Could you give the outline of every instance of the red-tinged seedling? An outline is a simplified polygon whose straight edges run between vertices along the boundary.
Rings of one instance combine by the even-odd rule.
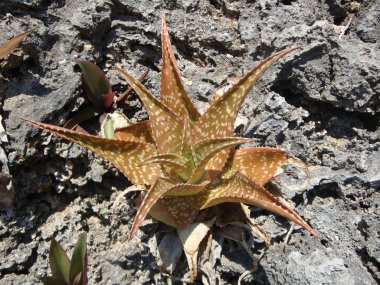
[[[86,233],[80,234],[80,236],[74,248],[71,260],[68,257],[66,253],[57,241],[53,238],[51,242],[49,256],[49,260],[52,276],[43,277],[39,279],[46,285],[88,285],[87,272],[87,268],[88,262],[86,241],[87,237]]]
[[[250,140],[234,136],[234,125],[240,106],[252,87],[273,62],[297,48],[288,48],[278,52],[262,61],[214,101],[210,105],[204,114],[199,113],[186,93],[176,62],[165,21],[164,15],[162,21],[162,43],[163,65],[161,76],[161,95],[160,100],[151,94],[142,84],[120,68],[116,67],[120,73],[139,96],[149,115],[149,121],[138,123],[116,130],[112,138],[103,138],[77,132],[47,124],[26,120],[31,124],[90,149],[112,163],[133,183],[151,186],[145,193],[129,234],[129,239],[133,236],[149,212],[149,214],[160,221],[178,228],[183,228],[190,224],[201,210],[226,202],[244,203],[263,208],[283,216],[301,226],[315,236],[318,235],[296,212],[273,195],[263,186],[272,179],[280,165],[288,162],[288,156],[282,149],[265,147],[254,147],[236,150],[237,146]]]
[[[79,124],[91,119],[106,112],[111,110],[113,105],[116,104],[120,107],[125,101],[128,95],[131,93],[132,89],[130,88],[117,97],[115,91],[112,91],[112,86],[105,74],[97,65],[88,61],[76,61],[82,71],[81,76],[82,86],[87,99],[90,103],[77,113],[76,113],[74,117],[67,121],[64,127],[67,128],[72,129],[78,126]],[[146,77],[147,73],[146,71],[139,80],[141,81]]]

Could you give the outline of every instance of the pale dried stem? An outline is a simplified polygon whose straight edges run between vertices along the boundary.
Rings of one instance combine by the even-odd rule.
[[[351,24],[354,14],[350,14],[348,22],[345,26],[344,25],[338,39],[341,40],[344,35],[349,28]]]

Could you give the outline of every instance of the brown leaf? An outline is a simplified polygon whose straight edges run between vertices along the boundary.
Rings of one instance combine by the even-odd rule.
[[[1,46],[0,47],[0,60],[5,58],[12,53],[12,52],[23,39],[31,33],[33,32],[33,30],[29,30],[29,31],[22,33],[14,37]]]
[[[210,231],[210,227],[214,224],[215,219],[204,222],[191,224],[185,228],[178,230],[179,237],[183,245],[184,250],[188,263],[192,279],[195,280],[197,276],[198,272],[198,253],[200,244]]]
[[[201,184],[177,184],[169,179],[163,178],[158,178],[154,185],[147,192],[138,210],[129,235],[129,239],[133,236],[151,209],[157,201],[165,195],[169,198],[161,201],[164,208],[165,206],[167,211],[172,217],[176,227],[182,227],[191,222],[195,209],[188,209],[186,203],[178,203],[176,200],[175,204],[167,201],[172,197],[175,199],[180,199],[184,197],[196,194],[205,189],[209,182],[205,182]]]
[[[146,194],[138,210],[128,236],[128,242],[136,232],[138,228],[144,220],[150,210],[153,206],[169,189],[175,185],[170,180],[159,177],[151,187]]]

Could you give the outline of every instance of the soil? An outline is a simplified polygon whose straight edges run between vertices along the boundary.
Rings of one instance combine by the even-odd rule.
[[[221,253],[213,268],[209,284],[237,284],[239,276],[248,271],[241,284],[379,284],[380,280],[380,78],[380,2],[376,0],[359,1],[341,0],[236,0],[179,0],[175,1],[119,0],[3,0],[0,4],[0,44],[15,35],[30,29],[35,29],[8,59],[1,63],[0,78],[1,115],[6,134],[1,136],[0,158],[2,170],[0,180],[0,284],[41,284],[38,277],[50,274],[48,263],[49,245],[53,235],[69,253],[80,233],[88,232],[90,284],[180,284],[188,269],[184,255],[180,258],[172,277],[161,273],[156,260],[156,249],[163,236],[157,229],[163,226],[149,220],[130,243],[125,241],[134,215],[133,194],[123,191],[131,184],[117,170],[91,152],[38,130],[22,121],[22,117],[58,125],[71,117],[84,103],[77,59],[89,60],[100,66],[111,80],[115,90],[121,92],[128,87],[113,68],[117,63],[137,77],[149,68],[146,86],[158,96],[161,64],[160,12],[166,14],[173,45],[186,88],[197,107],[204,110],[214,91],[227,86],[265,57],[286,47],[297,46],[301,48],[272,66],[244,102],[239,119],[242,136],[258,139],[258,145],[276,146],[303,160],[309,166],[310,180],[306,188],[300,189],[298,181],[280,188],[287,199],[321,236],[318,240],[298,227],[286,238],[291,225],[287,220],[254,208],[251,214],[271,238],[271,244],[261,259],[252,259],[248,252],[225,238],[215,235],[215,246]],[[129,117],[138,120],[146,118],[146,113],[136,95],[130,95],[124,111]],[[255,257],[263,252],[264,241],[254,237],[250,247]],[[206,283],[205,278],[192,282],[198,284]],[[204,267],[200,277],[208,271]]]

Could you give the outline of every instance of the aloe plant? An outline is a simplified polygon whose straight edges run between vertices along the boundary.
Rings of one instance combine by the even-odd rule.
[[[134,235],[148,213],[160,221],[178,228],[183,228],[190,224],[201,210],[226,202],[244,203],[263,208],[283,216],[308,230],[312,235],[317,236],[315,231],[292,209],[270,193],[264,186],[273,178],[279,166],[287,162],[289,157],[282,149],[267,147],[254,147],[242,149],[235,149],[239,145],[250,140],[234,136],[234,123],[240,106],[252,87],[273,62],[297,48],[287,48],[263,60],[223,94],[214,100],[204,114],[200,114],[191,101],[184,88],[172,48],[164,15],[162,21],[162,49],[163,63],[161,77],[161,96],[159,101],[141,83],[119,67],[117,69],[139,96],[149,115],[149,120],[130,125],[124,128],[114,130],[112,139],[85,134],[47,124],[26,120],[31,124],[85,147],[108,160],[124,174],[132,183],[150,185],[149,190],[145,192],[129,234],[129,239]]]
[[[53,238],[51,242],[49,256],[49,260],[52,276],[44,277],[39,279],[46,285],[88,285],[87,274],[87,252],[86,241],[87,237],[86,233],[80,234],[80,236],[74,248],[71,260],[68,257],[66,253],[57,241]]]

